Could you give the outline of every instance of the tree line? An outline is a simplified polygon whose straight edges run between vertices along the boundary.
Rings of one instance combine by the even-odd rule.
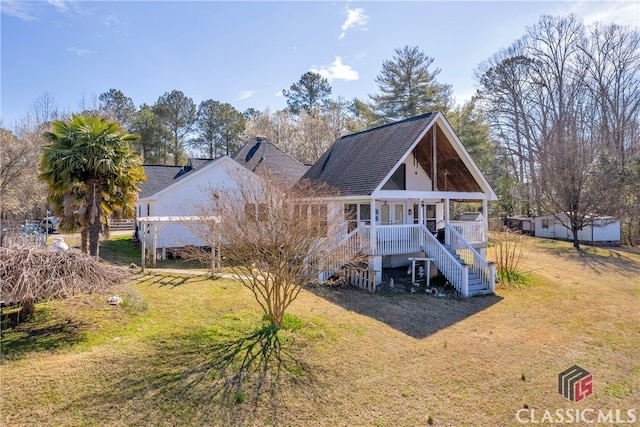
[[[623,241],[636,245],[640,240],[640,218],[635,214],[640,206],[640,153],[639,144],[640,84],[640,38],[636,28],[597,24],[586,26],[576,16],[558,17],[544,16],[509,47],[494,54],[474,71],[479,88],[472,100],[456,106],[451,85],[436,80],[441,70],[433,67],[435,61],[417,46],[406,46],[396,49],[392,58],[384,61],[375,81],[379,91],[366,99],[333,97],[330,81],[311,70],[282,92],[288,107],[279,111],[248,109],[242,113],[229,104],[210,99],[197,104],[180,90],[163,93],[153,105],[143,104],[136,108],[133,100],[114,88],[88,101],[83,98],[79,112],[112,119],[127,131],[140,137],[131,143],[134,151],[148,164],[181,164],[190,156],[211,158],[231,154],[247,139],[260,134],[303,163],[313,164],[339,136],[436,110],[442,110],[470,154],[498,193],[500,201],[493,207],[495,216],[524,215],[565,212],[572,219],[566,226],[577,232],[595,214],[615,214],[623,220]],[[28,215],[34,205],[43,206],[42,187],[25,185],[34,173],[41,153],[37,148],[44,145],[43,132],[50,130],[50,121],[70,116],[57,111],[53,97],[46,91],[33,105],[26,121],[12,130],[2,129],[2,162],[0,166],[0,217]],[[24,194],[30,203],[17,203],[14,194]]]

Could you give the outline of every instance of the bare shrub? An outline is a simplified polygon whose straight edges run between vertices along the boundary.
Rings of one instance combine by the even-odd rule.
[[[0,293],[4,301],[22,304],[23,308],[23,315],[28,315],[34,312],[34,302],[38,299],[63,298],[79,293],[89,293],[103,291],[123,280],[132,273],[125,269],[113,266],[74,249],[61,252],[53,251],[41,246],[20,246],[11,248],[0,248]]]
[[[523,269],[525,260],[522,244],[523,234],[507,231],[491,233],[490,240],[490,245],[488,249],[490,259],[494,262],[499,281],[501,287],[512,287],[524,283],[524,273]]]

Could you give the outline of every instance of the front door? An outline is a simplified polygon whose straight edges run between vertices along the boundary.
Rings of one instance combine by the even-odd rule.
[[[404,224],[404,203],[394,203],[390,204],[381,204],[381,225],[385,225]]]

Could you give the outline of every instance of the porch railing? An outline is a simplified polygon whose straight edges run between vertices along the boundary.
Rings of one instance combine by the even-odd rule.
[[[362,243],[364,252],[370,255],[391,255],[404,254],[422,251],[422,245],[421,230],[419,225],[407,224],[409,225],[380,225],[376,226],[376,242],[374,246],[370,248],[371,234],[371,225],[365,225],[358,228]]]
[[[451,248],[457,253],[464,262],[480,279],[485,286],[492,292],[494,292],[495,282],[495,271],[494,264],[486,261],[482,255],[472,246],[458,230],[454,224],[446,228],[445,233],[447,233],[446,240]]]
[[[480,222],[470,221],[451,221],[450,226],[456,230],[466,241],[472,244],[483,243],[487,243],[488,240],[486,235],[484,223]]]

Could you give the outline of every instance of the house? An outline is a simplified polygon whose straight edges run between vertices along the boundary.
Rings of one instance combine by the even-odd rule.
[[[326,213],[340,215],[342,229],[332,231],[344,247],[343,257],[332,264],[319,266],[318,274],[321,280],[326,280],[352,260],[364,255],[367,260],[366,276],[369,290],[382,283],[383,269],[408,265],[410,258],[428,261],[464,296],[494,292],[495,274],[493,265],[485,260],[488,237],[487,203],[498,198],[441,112],[434,112],[339,138],[311,168],[297,162],[262,137],[253,138],[233,156],[207,161],[192,160],[183,169],[169,166],[145,166],[148,180],[144,185],[138,204],[138,219],[141,224],[151,224],[155,217],[160,222],[168,216],[181,216],[183,221],[193,214],[193,206],[204,197],[205,190],[226,181],[234,167],[253,173],[267,172],[288,185],[303,181],[327,185],[338,193],[312,202],[327,205]],[[163,230],[153,232],[154,248],[197,243],[182,224],[165,224]],[[450,211],[452,201],[477,202],[482,211],[452,221]],[[183,226],[181,232],[173,227]]]
[[[251,172],[268,174],[274,179],[284,184],[285,188],[291,188],[307,171],[310,167],[299,162],[278,148],[262,136],[257,136],[248,141],[235,153],[230,157],[233,159]]]
[[[495,276],[493,266],[484,259],[487,245],[488,223],[486,216],[489,201],[497,200],[496,195],[441,112],[434,112],[343,137],[337,140],[307,172],[302,178],[328,185],[338,190],[339,196],[326,200],[330,211],[344,211],[344,246],[350,248],[354,257],[357,252],[367,255],[369,271],[374,272],[376,285],[381,283],[383,269],[407,264],[409,258],[428,257],[462,295],[468,295],[493,292]],[[474,217],[474,221],[452,221],[450,213],[451,201],[473,201],[482,204],[482,218]],[[347,258],[322,272],[322,277],[327,278],[348,262]]]
[[[198,210],[208,204],[212,188],[224,187],[232,189],[237,185],[237,177],[240,172],[250,177],[254,173],[269,173],[287,185],[293,185],[306,172],[308,168],[283,152],[264,138],[257,137],[250,140],[232,157],[226,156],[215,159],[189,159],[187,165],[181,166],[157,165],[143,165],[147,180],[141,184],[136,205],[136,235],[146,248],[151,248],[154,254],[160,249],[163,259],[168,248],[182,247],[188,245],[201,246],[205,244],[189,228],[189,222],[198,220]]]
[[[598,246],[619,246],[621,242],[621,231],[620,220],[609,216],[600,216],[594,215],[589,218],[589,224],[578,231],[578,241],[582,244]],[[537,237],[573,241],[573,234],[570,228],[564,225],[569,223],[567,214],[562,213],[561,214],[540,216],[535,218],[534,223],[534,235]]]

